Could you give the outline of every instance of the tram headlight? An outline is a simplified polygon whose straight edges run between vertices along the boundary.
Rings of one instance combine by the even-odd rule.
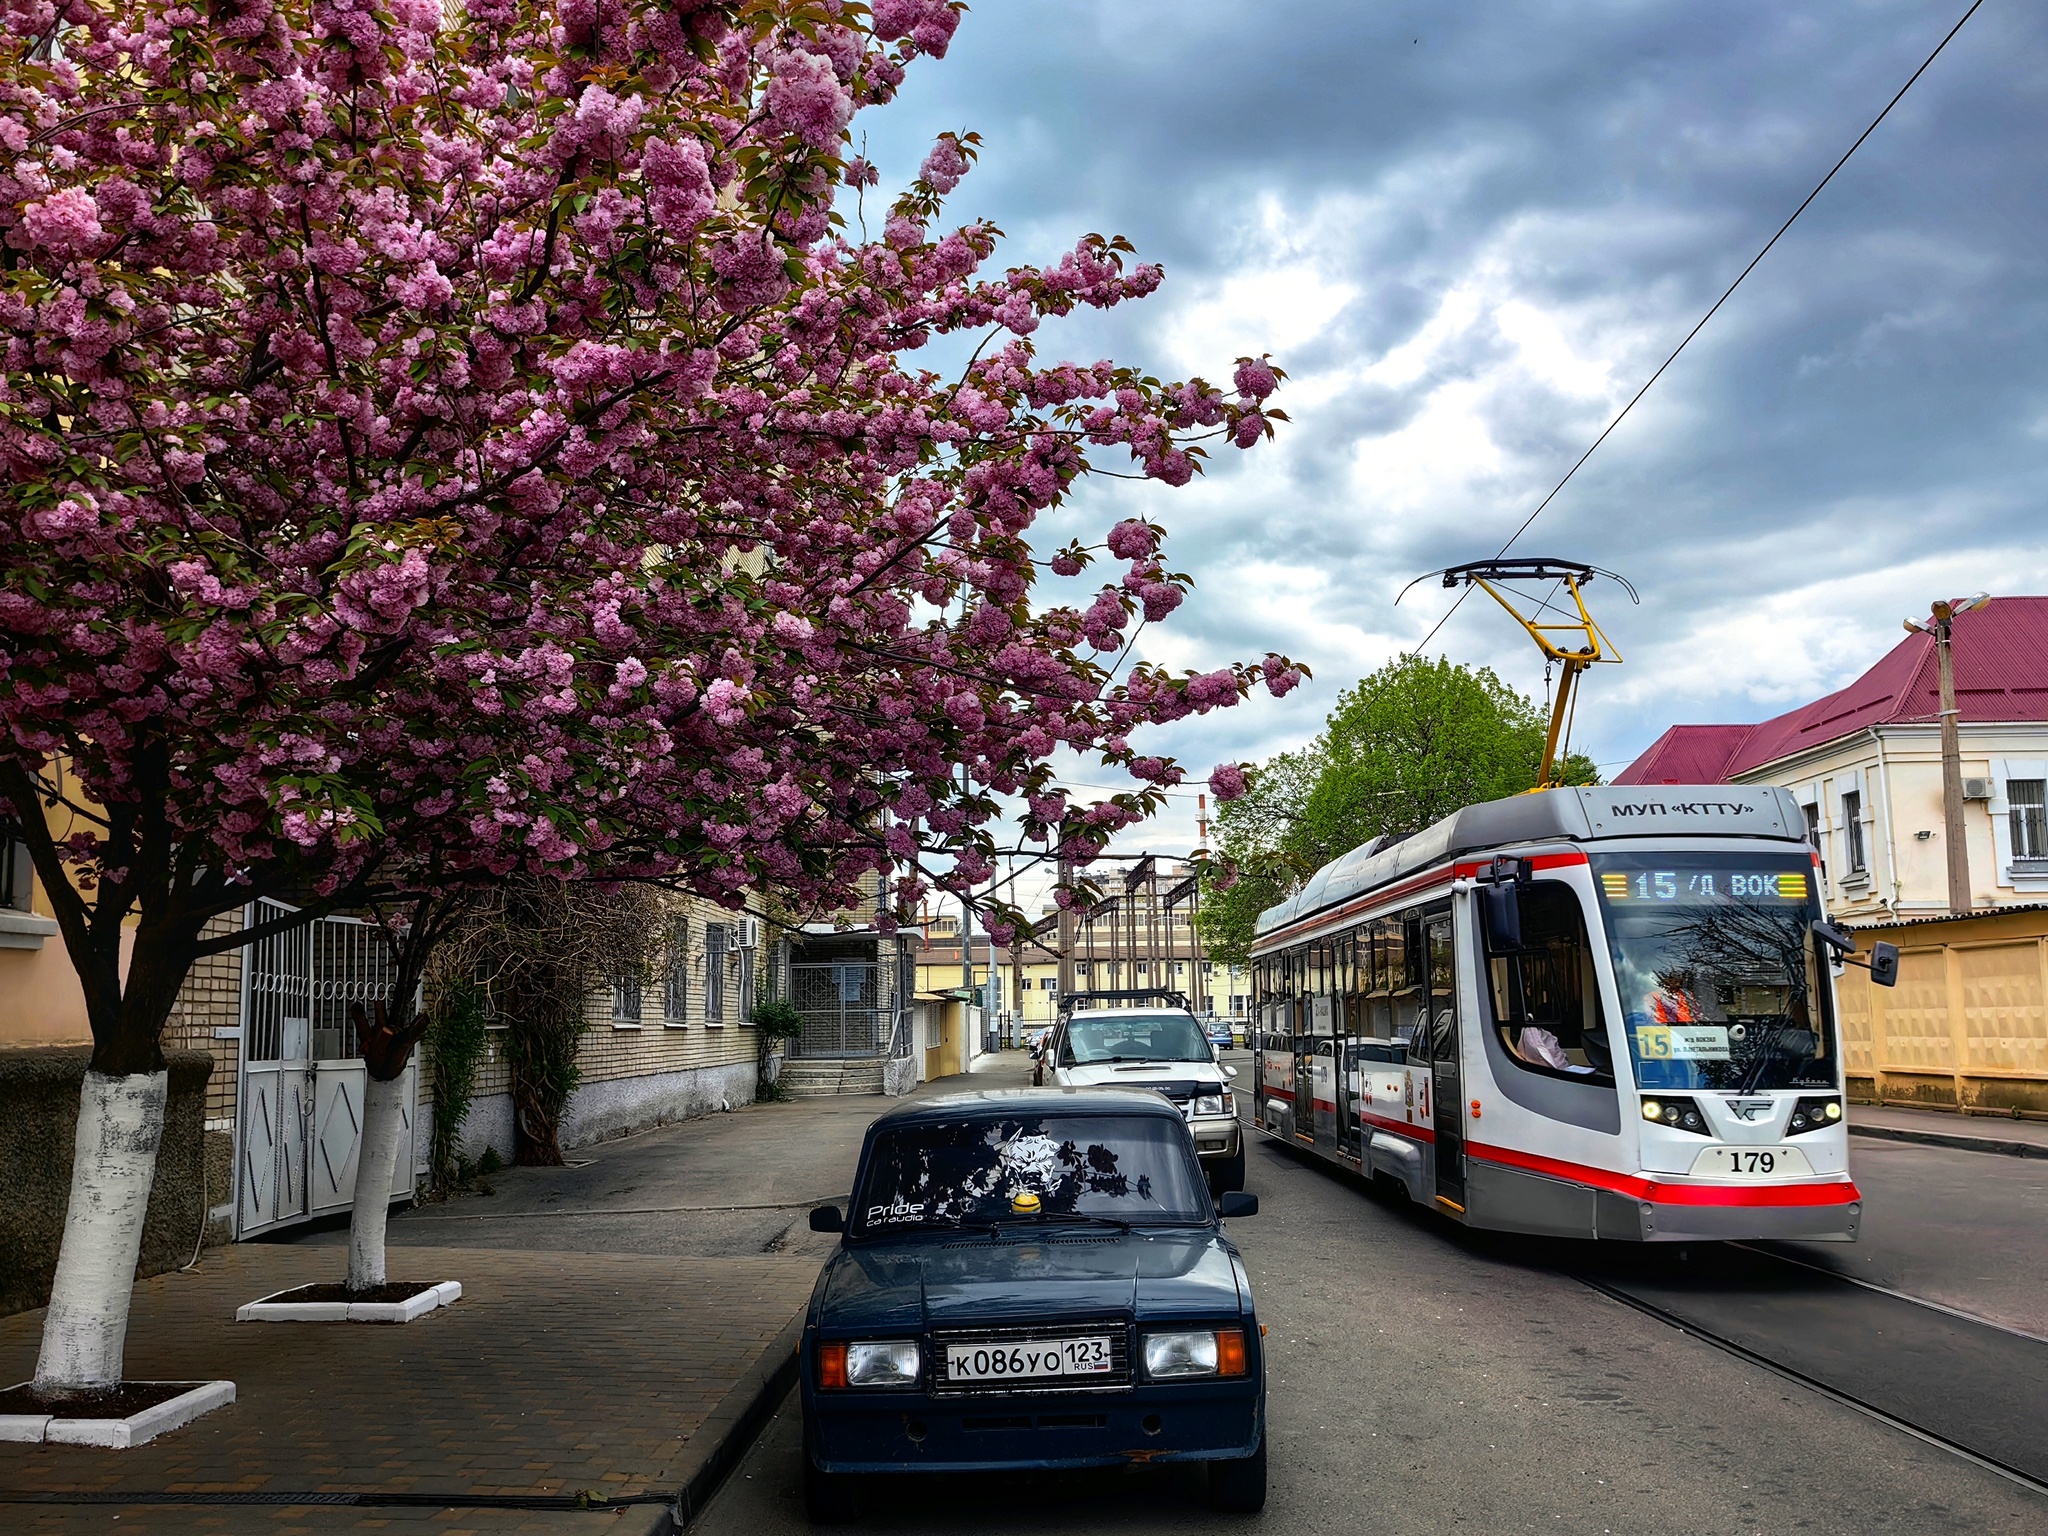
[[[1644,1120],[1695,1134],[1712,1136],[1713,1129],[1695,1100],[1690,1097],[1667,1097],[1641,1100],[1641,1110]]]
[[[1796,1101],[1787,1126],[1787,1136],[1796,1135],[1838,1124],[1844,1112],[1839,1097],[1803,1096]]]

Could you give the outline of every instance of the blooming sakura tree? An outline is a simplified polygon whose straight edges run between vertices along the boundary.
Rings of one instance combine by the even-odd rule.
[[[853,113],[889,100],[914,60],[944,55],[960,13],[942,0],[621,0],[300,0],[3,0],[8,43],[0,97],[1,457],[11,491],[0,517],[0,776],[81,977],[94,1040],[70,1210],[37,1383],[55,1395],[118,1380],[127,1297],[164,1104],[161,1026],[190,964],[265,930],[209,931],[211,920],[273,892],[315,911],[521,873],[675,879],[725,902],[764,884],[824,905],[847,901],[863,872],[888,869],[905,908],[926,889],[928,858],[957,889],[986,878],[999,799],[1022,801],[1028,830],[1084,862],[1180,777],[1169,760],[1135,755],[1129,735],[1299,678],[1282,657],[1193,675],[1118,665],[1137,624],[1164,621],[1185,596],[1154,523],[1127,519],[1107,533],[1111,578],[1082,606],[1033,600],[1042,565],[1075,577],[1104,547],[1034,550],[1032,527],[1104,453],[1169,486],[1191,479],[1209,442],[1249,447],[1270,434],[1276,370],[1241,359],[1232,389],[1157,381],[1127,366],[1041,362],[1031,338],[1044,320],[1149,294],[1162,274],[1094,235],[1049,265],[992,270],[997,230],[936,220],[978,150],[973,136],[944,135],[873,237],[844,223],[877,173],[846,152]],[[1129,766],[1133,791],[1079,806],[1052,787],[1060,747]],[[953,334],[979,341],[957,374],[917,367],[919,349]]]

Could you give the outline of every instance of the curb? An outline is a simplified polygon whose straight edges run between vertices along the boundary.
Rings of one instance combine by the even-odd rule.
[[[1859,1125],[1852,1122],[1849,1127],[1849,1134],[1868,1138],[1929,1145],[1954,1149],[2024,1158],[2048,1159],[2048,1145],[1966,1134],[1885,1126]]]
[[[807,1308],[791,1318],[739,1382],[735,1384],[694,1433],[683,1463],[684,1478],[676,1500],[674,1530],[680,1531],[694,1523],[730,1472],[738,1465],[797,1380],[798,1354]]]

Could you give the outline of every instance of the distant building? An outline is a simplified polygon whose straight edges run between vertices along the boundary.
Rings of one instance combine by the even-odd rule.
[[[1948,913],[1937,668],[1933,638],[1913,633],[1845,689],[1756,725],[1673,725],[1615,780],[1616,784],[1711,783],[1764,784],[1789,788],[1806,809],[1810,836],[1823,861],[1831,910],[1853,924]],[[1985,908],[2048,903],[2048,603],[2048,597],[2008,597],[1960,614],[1953,623],[1953,646],[1973,906]]]
[[[2048,1114],[2048,597],[2005,597],[1957,615],[1952,628],[1972,913],[1949,913],[1936,651],[1930,635],[1911,634],[1845,689],[1756,725],[1673,725],[1614,781],[1626,785],[1729,783],[1784,786],[1804,805],[1810,839],[1821,861],[1830,915],[1903,951],[1898,988],[1872,989],[1863,970],[1847,968],[1838,979],[1846,1066],[1852,1090],[1888,1102],[1996,1113]]]

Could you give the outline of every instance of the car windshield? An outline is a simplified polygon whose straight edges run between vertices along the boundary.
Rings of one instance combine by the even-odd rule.
[[[1762,1090],[1834,1086],[1836,1074],[1823,984],[1810,928],[1819,917],[1809,860],[1714,854],[1595,855],[1590,859],[1607,928],[1636,1080],[1641,1088]]]
[[[1100,1218],[1134,1223],[1209,1222],[1212,1212],[1184,1125],[1162,1116],[1097,1114],[984,1117],[883,1129],[876,1138],[866,1177],[853,1202],[853,1231],[867,1235],[924,1227]]]
[[[1086,1065],[1110,1062],[1205,1061],[1213,1059],[1207,1036],[1191,1014],[1173,1012],[1092,1014],[1079,1011],[1071,1017],[1061,1055],[1062,1065]]]

